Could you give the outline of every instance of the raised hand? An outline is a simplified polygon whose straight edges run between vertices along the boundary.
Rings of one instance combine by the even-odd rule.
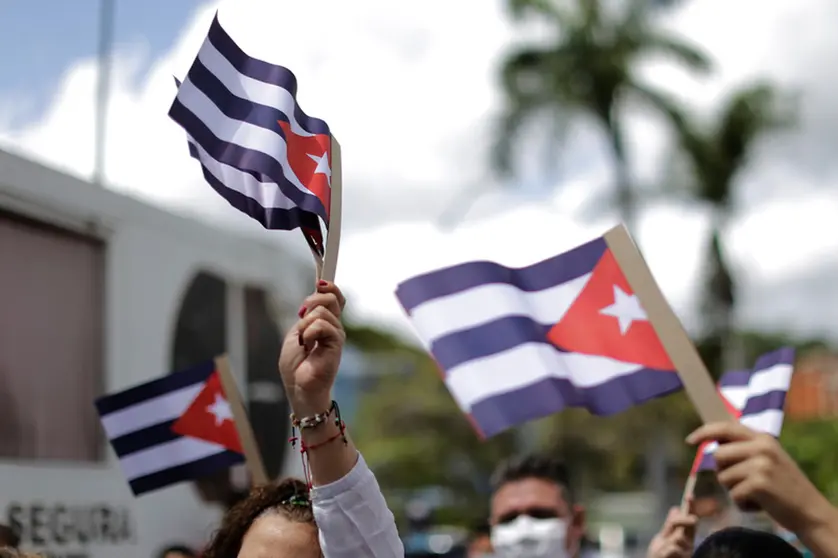
[[[693,551],[695,532],[698,518],[694,515],[684,513],[678,508],[671,508],[665,522],[660,531],[653,537],[647,552],[647,558],[690,558]]]
[[[719,482],[727,489],[733,501],[742,509],[751,508],[754,504],[763,510],[784,527],[798,533],[807,528],[824,513],[830,514],[831,506],[806,477],[774,437],[764,433],[759,433],[737,422],[725,422],[702,426],[687,438],[687,442],[693,444],[715,440],[720,443],[714,454]]]
[[[297,415],[303,416],[325,412],[331,404],[331,391],[339,366],[345,338],[345,334],[340,318],[346,301],[340,290],[332,283],[320,280],[315,293],[306,298],[300,310],[300,319],[285,337],[279,361],[279,369],[292,408]]]

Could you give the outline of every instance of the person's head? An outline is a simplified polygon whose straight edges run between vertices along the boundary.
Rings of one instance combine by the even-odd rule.
[[[20,543],[20,538],[18,534],[8,525],[0,524],[0,547],[6,547],[17,548]]]
[[[484,558],[492,555],[493,550],[490,538],[490,528],[488,524],[481,524],[472,531],[469,541],[467,551],[467,558]]]
[[[772,533],[739,527],[729,527],[716,532],[705,539],[696,549],[693,554],[693,558],[801,558],[801,553],[790,544],[778,536]]]
[[[319,558],[321,554],[318,539],[318,533],[306,485],[297,479],[287,479],[277,484],[256,488],[243,500],[226,513],[218,530],[207,548],[202,554],[202,558]]]
[[[492,495],[490,506],[491,541],[496,552],[503,556],[510,556],[558,558],[577,555],[583,538],[585,527],[584,508],[575,502],[567,469],[561,461],[549,457],[532,455],[510,459],[498,468],[492,478]]]
[[[705,475],[699,478],[695,488],[692,506],[692,513],[697,516],[699,521],[696,533],[696,538],[698,542],[716,531],[729,527],[735,526],[738,522],[737,514],[725,491],[718,483],[714,475]]]
[[[158,558],[197,558],[197,553],[188,547],[181,545],[173,545],[165,548],[158,554]]]

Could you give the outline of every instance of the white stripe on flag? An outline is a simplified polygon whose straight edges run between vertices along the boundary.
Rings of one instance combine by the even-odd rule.
[[[154,446],[144,450],[133,453],[121,459],[120,464],[127,479],[131,481],[140,477],[168,469],[205,458],[225,451],[224,446],[193,438],[182,437],[172,441]]]
[[[282,209],[290,209],[297,206],[294,202],[282,194],[281,190],[275,182],[261,182],[251,175],[236,168],[222,163],[213,158],[199,145],[190,137],[189,142],[197,149],[200,161],[211,174],[226,187],[258,202],[261,206],[267,209],[275,208]]]
[[[603,357],[573,353],[563,353],[546,344],[530,343],[517,346],[507,351],[467,362],[450,370],[446,378],[446,384],[463,411],[469,412],[473,405],[487,398],[525,387],[550,377],[570,379],[575,387],[582,389],[592,387],[639,370],[641,366]]]
[[[782,428],[784,414],[783,410],[775,409],[770,409],[757,413],[744,416],[739,420],[742,424],[752,429],[770,434],[776,437],[781,432]]]
[[[740,419],[740,423],[754,430],[771,434],[776,436],[781,431],[783,422],[783,411],[779,410],[771,409],[756,414],[745,416]],[[712,442],[707,445],[705,453],[712,454],[718,446],[718,442]]]
[[[757,371],[751,376],[748,388],[749,399],[755,397],[776,391],[787,391],[790,383],[794,367],[787,363],[779,363],[767,369]]]
[[[289,119],[291,130],[300,136],[309,137],[315,135],[302,127],[296,120],[294,109],[296,105],[295,101],[290,92],[280,86],[259,81],[242,74],[214,47],[208,38],[201,48],[197,57],[207,70],[223,83],[232,94],[238,97],[252,102],[281,110]]]
[[[737,410],[741,411],[746,403],[749,396],[749,388],[746,384],[745,386],[740,386],[728,387],[722,386],[720,390],[724,398]]]
[[[204,387],[203,383],[183,388],[106,415],[102,417],[101,421],[109,439],[113,440],[123,435],[133,432],[180,417],[195,399]]]
[[[448,334],[469,329],[502,318],[525,315],[537,322],[546,325],[559,322],[575,300],[590,278],[591,274],[586,275],[544,290],[526,293],[509,284],[488,284],[429,301],[419,305],[410,312],[410,319],[420,337],[430,343]]]
[[[220,140],[263,153],[278,162],[283,170],[283,174],[287,180],[303,193],[313,195],[298,179],[287,163],[287,146],[283,138],[279,134],[279,124],[276,132],[242,121],[231,119],[220,110],[211,99],[193,84],[188,76],[179,89],[177,99]]]

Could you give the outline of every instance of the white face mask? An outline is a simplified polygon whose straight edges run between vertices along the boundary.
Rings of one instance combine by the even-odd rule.
[[[566,521],[558,518],[536,519],[522,514],[510,523],[494,526],[491,532],[491,540],[495,553],[501,558],[568,558],[566,539],[568,525]]]

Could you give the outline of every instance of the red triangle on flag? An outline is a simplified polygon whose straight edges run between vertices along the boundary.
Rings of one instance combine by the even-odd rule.
[[[225,396],[219,373],[215,371],[208,378],[202,390],[172,427],[174,432],[183,436],[202,440],[220,445],[231,451],[243,453],[242,447],[229,402]]]
[[[293,132],[289,123],[281,120],[278,123],[286,138],[286,149],[288,162],[294,174],[304,186],[321,200],[328,216],[330,210],[331,188],[331,138],[325,134],[318,134],[310,136],[302,136]]]
[[[674,371],[674,367],[639,302],[610,250],[606,250],[594,269],[589,280],[561,320],[550,329],[547,336],[551,343],[566,351],[605,357],[654,369]]]

